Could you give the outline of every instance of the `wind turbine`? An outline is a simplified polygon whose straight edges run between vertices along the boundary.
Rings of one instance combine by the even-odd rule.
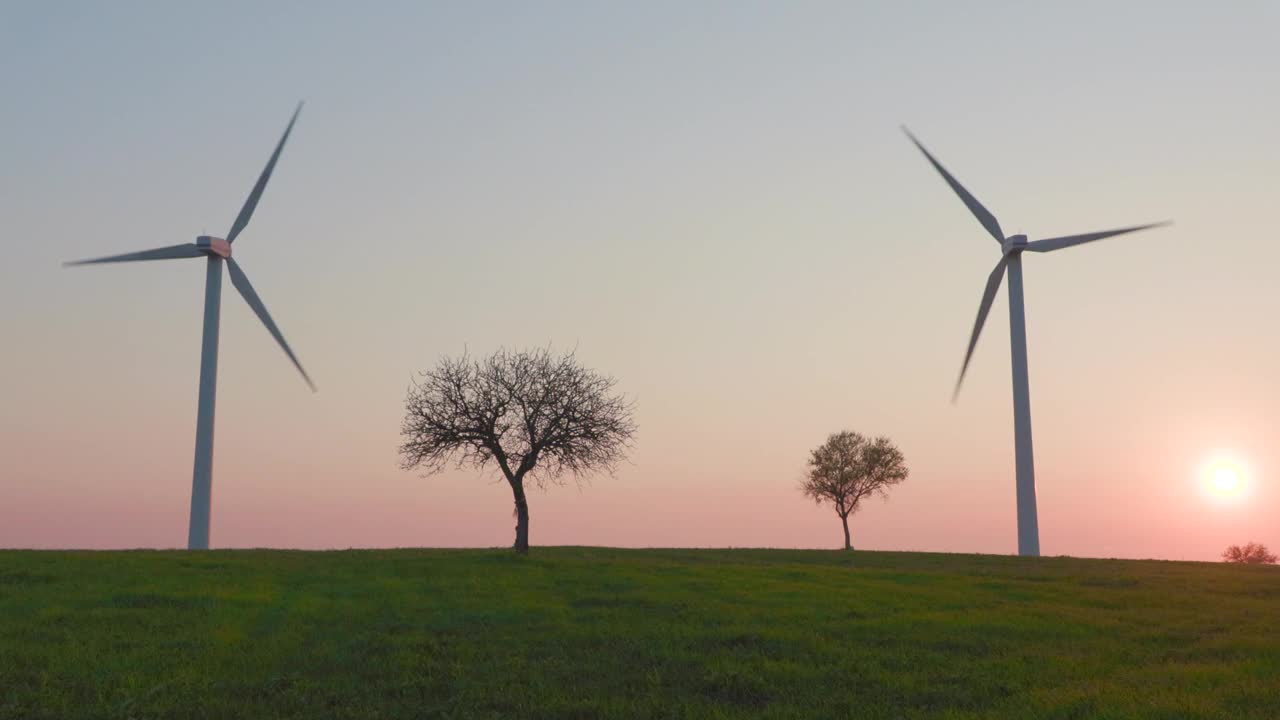
[[[242,269],[232,257],[232,245],[248,224],[302,107],[300,102],[280,140],[244,204],[225,239],[202,235],[194,243],[175,245],[137,252],[65,263],[66,266],[169,259],[206,258],[206,281],[195,450],[188,544],[189,549],[208,549],[209,538],[215,404],[222,271],[224,260],[233,285],[284,351],[314,392],[316,388],[291,349]]]
[[[1021,258],[1023,252],[1049,252],[1114,236],[1169,224],[1162,222],[1097,232],[1028,241],[1026,235],[1005,236],[996,218],[947,171],[904,126],[903,130],[987,231],[1001,246],[1002,255],[988,278],[953,397],[953,403],[958,396],[963,379],[989,310],[1006,271],[1009,277],[1008,290],[1015,431],[1016,494],[1019,555],[1038,556],[1040,552],[1034,470]]]

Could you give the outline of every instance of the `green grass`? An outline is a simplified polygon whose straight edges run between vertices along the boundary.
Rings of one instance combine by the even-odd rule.
[[[445,551],[0,552],[0,718],[746,718],[1280,718],[1280,569],[1212,564],[896,553],[744,550],[709,551],[538,548],[526,559],[499,550]]]

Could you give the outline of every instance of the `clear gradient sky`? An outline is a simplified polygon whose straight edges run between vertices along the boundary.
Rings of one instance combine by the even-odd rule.
[[[1280,4],[1261,2],[903,3],[76,3],[7,2],[0,6],[0,205],[5,251],[0,268],[0,547],[173,547],[185,544],[192,461],[204,267],[193,260],[63,270],[61,261],[224,235],[298,99],[308,104],[236,255],[321,390],[313,395],[231,287],[224,289],[211,542],[215,547],[509,546],[513,527],[509,489],[471,471],[421,478],[398,469],[399,426],[408,378],[444,355],[550,343],[613,375],[638,402],[636,451],[617,476],[531,495],[533,544],[838,547],[839,521],[796,491],[808,449],[842,427],[892,437],[906,453],[912,478],[854,518],[858,548],[1008,553],[1015,550],[1012,420],[1006,297],[1000,293],[957,406],[949,398],[995,245],[897,128],[905,122],[999,218],[1006,231],[1045,237],[1173,218],[1177,225],[1025,260],[1041,540],[1045,554],[1214,559],[1225,545],[1252,539],[1280,547],[1280,235],[1275,214],[1280,183]],[[1224,455],[1247,468],[1247,491],[1232,499],[1205,493],[1205,466]]]

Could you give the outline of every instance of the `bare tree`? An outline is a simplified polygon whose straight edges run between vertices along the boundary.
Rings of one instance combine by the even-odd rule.
[[[527,481],[544,488],[547,483],[562,484],[565,475],[580,479],[590,472],[602,470],[611,473],[624,457],[636,428],[632,418],[633,403],[613,391],[615,380],[580,366],[572,352],[555,357],[548,349],[515,352],[502,350],[484,359],[444,358],[436,369],[423,372],[408,390],[400,451],[403,467],[433,474],[451,465],[483,468],[494,463],[513,491],[517,522],[514,549],[523,555],[529,548],[529,511],[526,493]]]
[[[849,516],[857,511],[862,500],[875,495],[887,498],[889,488],[905,480],[909,476],[903,455],[887,437],[880,437],[870,440],[855,432],[843,431],[829,436],[825,443],[812,451],[808,462],[809,468],[800,489],[818,504],[831,503],[843,524],[845,549],[852,550],[848,520]]]
[[[1277,556],[1269,552],[1265,545],[1250,542],[1243,546],[1231,545],[1223,552],[1222,557],[1225,562],[1248,564],[1277,564]]]

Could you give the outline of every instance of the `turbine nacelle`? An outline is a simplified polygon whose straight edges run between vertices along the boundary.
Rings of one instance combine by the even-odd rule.
[[[197,248],[206,253],[211,255],[215,255],[224,258],[231,258],[231,245],[226,239],[205,235],[197,237],[195,244]]]
[[[1007,237],[1001,242],[1003,253],[1007,255],[1011,253],[1018,252],[1026,249],[1028,243],[1028,239],[1026,235],[1019,234]]]

